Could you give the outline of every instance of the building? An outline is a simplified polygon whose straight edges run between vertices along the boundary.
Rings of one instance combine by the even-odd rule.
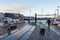
[[[0,20],[1,22],[4,17],[4,13],[2,12],[0,12]]]
[[[23,21],[23,17],[25,17],[21,14],[17,13],[6,13],[5,12],[4,17],[8,18],[6,19],[8,20],[12,19],[14,23],[21,22]]]

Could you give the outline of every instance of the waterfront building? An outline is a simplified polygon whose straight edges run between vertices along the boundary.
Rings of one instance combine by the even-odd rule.
[[[13,19],[11,20],[15,23],[23,21],[23,17],[25,17],[21,14],[17,13],[6,13],[5,12],[4,17],[7,17],[8,21],[9,19]]]
[[[0,23],[4,17],[4,13],[2,12],[0,12]]]

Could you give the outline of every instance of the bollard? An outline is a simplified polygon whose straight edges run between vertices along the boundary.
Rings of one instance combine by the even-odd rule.
[[[9,27],[8,29],[8,35],[12,34],[11,33],[11,29]]]

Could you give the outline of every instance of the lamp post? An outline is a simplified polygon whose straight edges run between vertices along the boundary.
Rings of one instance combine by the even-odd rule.
[[[37,14],[35,12],[35,23],[37,23]]]
[[[54,17],[55,20],[57,15],[56,14],[56,9],[53,15]]]
[[[43,17],[43,9],[41,10],[42,12],[42,19]]]
[[[60,6],[57,6],[57,18],[59,14],[59,8]]]

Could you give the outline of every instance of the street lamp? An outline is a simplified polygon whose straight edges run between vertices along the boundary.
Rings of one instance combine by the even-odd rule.
[[[37,14],[35,12],[35,23],[37,23]]]
[[[59,8],[60,6],[57,6],[57,18],[59,14]]]
[[[42,12],[42,20],[43,18],[43,9],[41,10]]]

